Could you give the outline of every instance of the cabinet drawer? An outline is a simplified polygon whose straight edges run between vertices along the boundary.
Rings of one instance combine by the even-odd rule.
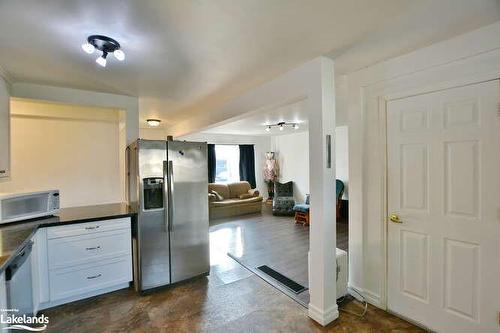
[[[102,261],[96,265],[87,265],[77,266],[70,269],[64,269],[52,270],[50,273],[50,298],[51,302],[83,294],[124,283],[132,281],[132,267],[131,256],[124,256],[116,259]]]
[[[130,228],[84,235],[50,239],[48,241],[48,259],[49,269],[63,268],[78,265],[89,263],[94,263],[100,260],[127,255],[131,255],[131,233]]]
[[[99,233],[100,232],[131,228],[130,227],[130,218],[121,218],[117,219],[113,219],[82,223],[61,226],[49,227],[47,233],[47,238],[50,239],[64,237]]]

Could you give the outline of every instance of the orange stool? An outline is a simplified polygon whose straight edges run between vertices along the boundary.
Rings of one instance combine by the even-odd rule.
[[[310,222],[309,219],[309,212],[305,212],[297,211],[295,213],[295,223],[298,224],[303,224],[304,226],[308,226]]]

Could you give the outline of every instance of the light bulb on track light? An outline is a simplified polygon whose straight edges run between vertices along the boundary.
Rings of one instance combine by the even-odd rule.
[[[113,52],[114,57],[118,60],[121,61],[123,61],[125,58],[125,56],[124,52],[120,49],[118,49]]]
[[[106,58],[106,54],[103,54],[103,55],[96,59],[96,63],[103,67],[106,67],[106,62],[107,64]]]
[[[83,46],[81,46],[84,52],[89,53],[87,54],[91,54],[95,51],[95,47],[91,44],[87,42],[83,44],[81,45]]]

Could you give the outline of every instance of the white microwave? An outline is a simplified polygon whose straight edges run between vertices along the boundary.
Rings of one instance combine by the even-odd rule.
[[[52,215],[59,211],[59,190],[49,190],[45,191],[22,193],[0,194],[0,224],[19,221],[23,220]]]

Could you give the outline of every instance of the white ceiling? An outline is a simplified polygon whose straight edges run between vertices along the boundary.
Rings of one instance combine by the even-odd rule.
[[[271,109],[255,112],[250,115],[246,115],[239,119],[230,121],[202,131],[202,133],[217,134],[248,135],[255,136],[270,136],[281,135],[304,131],[308,131],[308,116],[305,107],[305,100],[301,100],[296,102]],[[272,128],[270,132],[265,131],[266,125],[278,124],[276,123],[281,122],[295,123],[299,124],[299,128],[295,130],[287,126],[282,132],[277,128]]]
[[[12,81],[36,83],[139,96],[142,123],[147,117],[160,117],[166,125],[189,118],[199,112],[206,112],[221,105],[229,99],[317,56],[327,54],[337,59],[337,71],[348,72],[374,63],[491,23],[500,19],[500,1],[496,0],[276,0],[180,0],[176,1],[98,0],[2,0],[0,4],[0,65]],[[125,62],[110,61],[107,69],[97,68],[93,57],[82,52],[80,46],[87,36],[98,33],[118,39],[127,55]]]

